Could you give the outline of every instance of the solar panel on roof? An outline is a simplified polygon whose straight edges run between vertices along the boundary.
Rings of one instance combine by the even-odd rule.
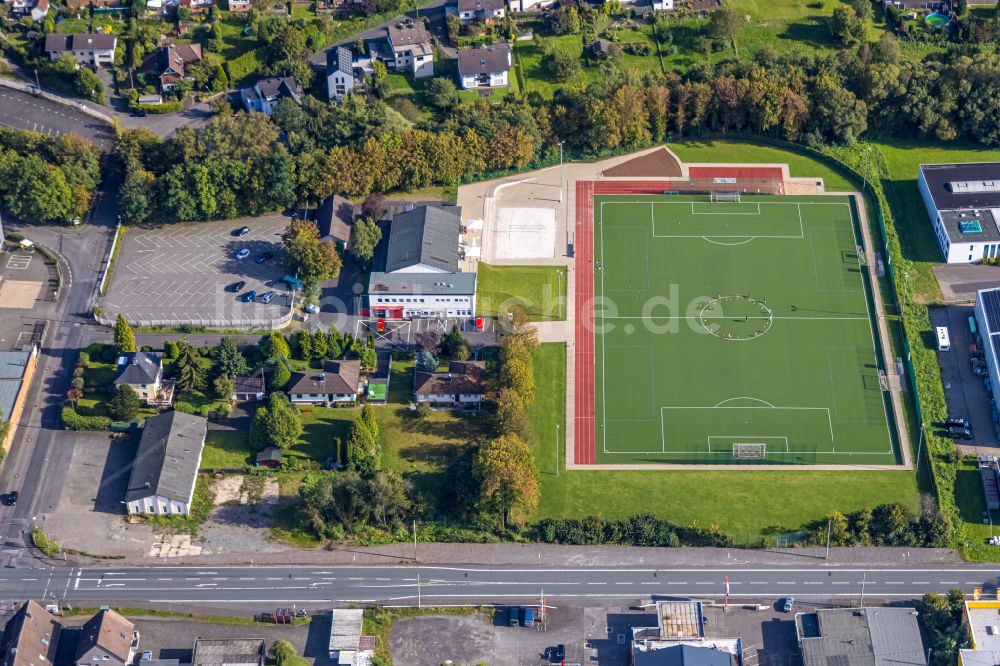
[[[985,312],[990,333],[996,333],[1000,332],[1000,291],[993,290],[991,291],[985,291],[981,293],[980,297],[983,303],[983,308]]]

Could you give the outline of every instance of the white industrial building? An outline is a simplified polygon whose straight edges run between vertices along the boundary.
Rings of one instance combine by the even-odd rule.
[[[1000,162],[920,165],[917,184],[933,224],[935,235],[947,263],[972,263],[987,259],[1000,259]]]
[[[146,419],[125,497],[128,514],[171,515],[187,515],[190,511],[207,430],[207,418],[174,411],[169,411]]]

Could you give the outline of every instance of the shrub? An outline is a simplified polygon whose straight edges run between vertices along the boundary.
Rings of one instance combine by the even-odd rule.
[[[104,416],[83,416],[77,413],[71,403],[67,402],[63,404],[61,412],[61,418],[63,425],[66,429],[79,431],[82,430],[104,430],[111,424],[111,418]]]
[[[230,83],[235,84],[258,70],[261,67],[260,48],[243,54],[226,62],[225,69]]]
[[[189,414],[195,415],[199,414],[199,409],[194,405],[188,402],[179,400],[174,402],[173,406],[174,410],[184,413]]]

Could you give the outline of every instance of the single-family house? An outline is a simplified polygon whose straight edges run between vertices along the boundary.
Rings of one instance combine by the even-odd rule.
[[[508,75],[511,64],[511,54],[509,45],[504,42],[481,48],[461,51],[457,52],[459,83],[461,88],[466,90],[477,88],[495,88],[508,86]]]
[[[300,106],[303,91],[294,78],[290,77],[276,77],[259,80],[251,87],[241,89],[240,96],[245,110],[260,112],[270,116],[281,98],[287,97]]]
[[[355,402],[360,390],[360,360],[327,360],[322,370],[314,370],[293,373],[287,391],[291,402],[315,404]]]
[[[447,372],[428,372],[416,371],[414,383],[414,400],[436,405],[467,408],[480,406],[486,391],[486,376],[485,363],[481,361],[450,361]]]
[[[249,12],[251,8],[251,4],[250,0],[228,0],[228,7],[230,12],[242,13]]]
[[[256,465],[262,467],[266,467],[270,469],[276,469],[280,467],[282,462],[283,457],[281,448],[272,446],[264,449],[257,454],[256,459]]]
[[[479,21],[492,22],[493,20],[503,18],[506,10],[505,4],[505,0],[457,0],[457,11],[460,22],[467,24]]]
[[[162,92],[169,92],[179,82],[187,78],[186,69],[188,65],[197,64],[202,61],[202,52],[200,44],[188,44],[182,45],[168,44],[156,50],[145,59],[141,66],[141,70],[156,76]]]
[[[140,351],[120,354],[117,361],[117,373],[113,383],[114,390],[123,384],[129,385],[147,405],[168,406],[172,403],[174,388],[174,381],[163,379],[162,354],[155,352]]]
[[[178,6],[188,7],[192,12],[197,13],[206,11],[214,5],[214,0],[178,0]]]
[[[320,233],[321,240],[329,240],[345,249],[349,243],[355,217],[355,204],[348,199],[335,194],[322,201],[316,212],[315,220]]]
[[[78,64],[92,67],[109,66],[113,65],[117,43],[117,36],[113,34],[89,33],[81,34],[47,34],[45,40],[43,49],[53,62],[65,53],[71,54]]]
[[[131,663],[135,656],[139,641],[139,635],[135,628],[134,624],[112,609],[102,609],[82,626],[74,663],[78,666],[125,666]]]
[[[55,662],[62,627],[59,621],[37,602],[28,599],[14,614],[5,626],[2,641],[0,641],[0,666],[49,666]]]
[[[195,643],[192,655],[191,666],[264,666],[266,653],[265,640],[258,638],[243,639],[237,638],[211,639],[204,639],[198,638]]]
[[[414,78],[421,78],[433,76],[433,53],[431,36],[422,22],[405,21],[389,25],[386,29],[386,39],[391,59],[387,59],[386,66],[397,71],[410,73]]]
[[[347,48],[338,46],[329,50],[327,54],[327,63],[326,72],[328,96],[331,101],[338,101],[353,91],[355,83],[352,52]]]
[[[35,0],[30,11],[30,16],[33,22],[40,23],[44,21],[48,13],[50,5],[48,0]]]
[[[192,501],[207,430],[207,420],[201,417],[173,410],[146,419],[126,493],[125,500],[129,514],[170,515],[188,515]]]
[[[231,400],[238,401],[258,401],[263,399],[266,394],[266,387],[263,369],[259,373],[248,376],[237,376],[233,377],[233,381],[235,390]]]
[[[66,5],[73,14],[77,14],[80,10],[93,6],[97,8],[121,8],[121,0],[66,0]]]
[[[510,8],[512,12],[519,12],[540,11],[551,7],[556,4],[555,0],[510,0]]]

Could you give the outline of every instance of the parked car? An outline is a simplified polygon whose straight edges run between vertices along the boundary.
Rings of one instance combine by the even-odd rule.
[[[250,254],[249,249],[243,248],[236,253],[234,257],[238,260],[246,259]]]
[[[237,229],[232,232],[232,235],[239,237],[245,236],[250,233],[250,229],[247,225]]]
[[[302,309],[306,312],[310,314],[318,314],[320,311],[320,307],[315,304],[306,304]]]
[[[967,429],[971,427],[967,419],[962,418],[958,418],[950,417],[945,421],[945,425],[950,428],[954,427]]]
[[[269,260],[274,256],[272,252],[266,251],[259,255],[255,259],[255,263],[261,264]]]
[[[3,503],[8,506],[15,506],[17,502],[19,495],[18,491],[11,491],[11,492],[3,496]]]
[[[242,295],[240,298],[241,301],[246,302],[253,302],[257,296],[257,292],[254,290],[250,290]]]
[[[554,660],[560,662],[565,660],[565,644],[560,644],[556,646],[554,653]]]
[[[241,280],[226,286],[226,291],[234,293],[239,293],[246,285],[246,281]]]
[[[524,627],[532,627],[534,623],[534,609],[526,607],[522,609],[522,623]]]
[[[275,291],[266,291],[260,295],[260,301],[265,304],[270,303],[277,294]]]
[[[509,619],[508,623],[510,627],[515,627],[519,626],[520,618],[520,607],[510,607],[509,612]]]
[[[969,440],[973,439],[973,434],[971,430],[967,428],[955,427],[950,427],[948,431],[949,433],[949,437],[953,439],[958,439]]]
[[[151,661],[152,659],[152,652],[148,650],[142,652],[141,656],[140,661]]]
[[[791,612],[794,604],[794,597],[790,596],[784,599],[783,603],[781,608],[783,612],[787,613]]]

